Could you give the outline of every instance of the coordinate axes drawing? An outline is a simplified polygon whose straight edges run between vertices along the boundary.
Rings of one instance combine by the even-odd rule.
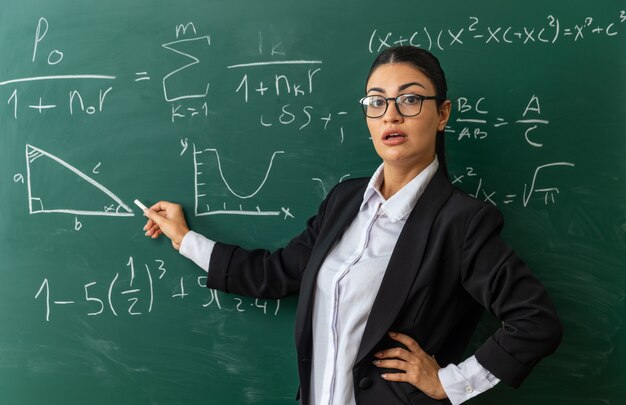
[[[208,196],[209,189],[207,183],[209,180],[212,184],[220,180],[225,187],[229,194],[241,200],[248,200],[257,195],[265,185],[272,169],[276,156],[285,153],[284,151],[277,151],[273,152],[267,168],[259,185],[253,191],[246,193],[236,192],[224,175],[219,152],[215,149],[210,148],[206,149],[198,150],[194,143],[193,148],[194,172],[195,198],[195,216],[220,215],[274,216],[284,215],[284,218],[293,217],[288,208],[283,207],[279,210],[270,211],[261,209],[257,204],[253,210],[243,208],[241,203],[236,209],[228,209],[225,201],[219,209],[212,208],[208,203],[201,201]],[[217,170],[208,170],[205,166],[209,164],[210,159],[211,165]],[[210,154],[206,156],[201,156],[206,153]],[[214,155],[215,161],[212,160]],[[208,192],[204,192],[205,188]]]

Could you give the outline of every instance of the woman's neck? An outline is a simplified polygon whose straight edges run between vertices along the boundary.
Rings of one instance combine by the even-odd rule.
[[[384,163],[383,172],[383,181],[380,187],[380,191],[384,198],[387,200],[397,193],[401,189],[423,171],[427,167],[431,164],[434,159],[434,157],[427,162],[422,162],[416,165],[406,166]]]

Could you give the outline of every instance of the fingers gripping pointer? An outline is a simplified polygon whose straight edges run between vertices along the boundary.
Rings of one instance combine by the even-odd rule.
[[[425,353],[417,342],[409,336],[401,333],[389,332],[389,336],[393,339],[403,344],[407,349],[399,347],[388,349],[375,354],[377,360],[373,361],[375,365],[382,368],[395,369],[402,371],[397,373],[385,373],[380,376],[387,381],[402,382],[406,382],[411,384],[419,389],[429,396],[435,399],[443,399],[447,397],[439,379],[438,370],[441,368],[434,358]]]

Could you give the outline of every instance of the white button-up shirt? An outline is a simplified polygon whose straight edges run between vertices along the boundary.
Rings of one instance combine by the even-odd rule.
[[[330,251],[318,274],[313,313],[313,362],[311,404],[337,405],[355,404],[352,369],[369,315],[399,235],[411,211],[438,168],[436,160],[387,201],[379,191],[383,180],[383,166],[379,167],[371,179],[365,191],[363,202],[357,215],[342,237]]]
[[[436,159],[417,176],[389,199],[385,200],[380,191],[383,178],[383,165],[379,167],[371,179],[365,191],[362,205],[355,219],[332,249],[320,269],[317,280],[313,313],[313,348],[311,382],[311,404],[336,405],[355,404],[352,369],[370,311],[386,270],[391,254],[406,220],[440,165]],[[459,365],[449,365],[438,372],[445,391],[453,404],[459,404],[493,387],[499,380],[480,365],[473,356]],[[182,241],[180,252],[207,271],[214,242],[190,231]]]

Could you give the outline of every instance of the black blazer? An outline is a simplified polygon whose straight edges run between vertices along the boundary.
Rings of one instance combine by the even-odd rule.
[[[502,321],[502,326],[474,353],[480,364],[505,383],[517,387],[541,359],[554,351],[561,340],[562,328],[554,308],[543,286],[499,236],[503,223],[502,216],[493,205],[478,201],[453,187],[440,168],[418,201],[401,232],[370,313],[353,369],[356,404],[437,404],[450,402],[433,400],[408,383],[388,382],[380,378],[381,370],[373,365],[373,354],[382,349],[399,346],[386,335],[390,330],[411,335],[427,353],[434,355],[440,365],[459,363],[484,309]],[[309,404],[312,348],[312,311],[317,273],[327,254],[357,214],[369,179],[354,179],[338,184],[322,203],[317,214],[308,221],[306,229],[285,247],[272,253],[264,250],[249,251],[233,245],[216,244],[210,262],[207,287],[260,298],[279,298],[300,292],[295,324],[301,404]]]

